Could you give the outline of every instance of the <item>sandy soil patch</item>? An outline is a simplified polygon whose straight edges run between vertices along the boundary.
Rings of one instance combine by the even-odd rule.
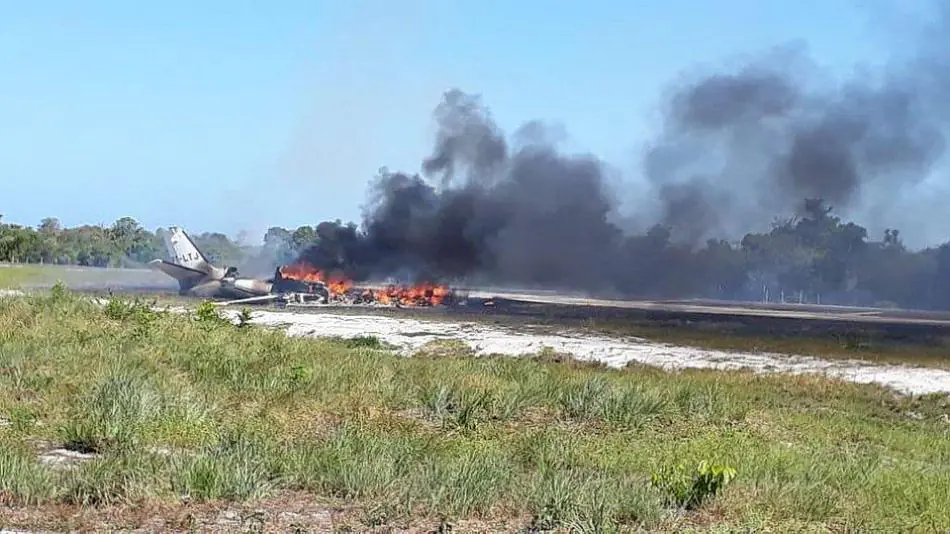
[[[856,360],[829,360],[808,356],[699,349],[652,342],[638,338],[622,338],[573,332],[551,333],[512,329],[469,322],[425,321],[412,318],[397,318],[374,315],[360,315],[279,311],[254,311],[251,323],[284,328],[289,335],[311,337],[336,336],[347,338],[359,336],[375,336],[382,341],[397,347],[400,353],[409,356],[430,342],[438,340],[459,340],[470,346],[476,354],[518,356],[535,354],[546,347],[560,353],[568,353],[581,360],[601,362],[609,366],[619,368],[632,362],[674,370],[692,368],[731,370],[743,369],[765,373],[820,374],[857,383],[877,383],[907,394],[924,394],[938,392],[950,392],[950,371],[920,367],[872,364]],[[224,310],[226,315],[234,319],[238,312],[234,310]]]

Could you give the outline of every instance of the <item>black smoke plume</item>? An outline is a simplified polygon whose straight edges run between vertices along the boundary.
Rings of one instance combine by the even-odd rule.
[[[665,100],[665,123],[659,136],[646,149],[642,171],[649,187],[638,192],[640,213],[652,213],[652,222],[638,232],[620,225],[618,194],[607,185],[605,166],[594,155],[560,153],[541,123],[530,122],[510,140],[501,132],[478,96],[452,89],[434,111],[438,130],[434,150],[415,175],[383,169],[370,188],[371,194],[361,227],[328,222],[317,226],[318,242],[303,252],[300,259],[325,269],[340,269],[357,279],[393,277],[657,295],[711,294],[738,297],[765,278],[801,290],[829,290],[827,279],[850,288],[858,256],[809,264],[808,269],[837,269],[836,274],[810,278],[784,271],[790,260],[771,250],[772,268],[749,264],[765,257],[764,244],[748,232],[765,231],[774,219],[803,214],[804,199],[820,199],[846,215],[887,212],[896,195],[918,186],[944,154],[950,72],[945,57],[947,48],[933,43],[946,32],[934,32],[907,61],[892,64],[875,76],[855,76],[841,84],[819,84],[818,70],[798,48],[778,48],[735,70],[724,69],[674,86]],[[856,256],[863,229],[850,224],[835,240]],[[825,223],[827,212],[811,209],[812,229]],[[742,247],[721,243],[719,239],[743,240]]]
[[[454,90],[447,92],[435,113],[439,130],[434,154],[423,162],[423,176],[383,171],[371,185],[371,197],[360,234],[353,236],[339,262],[323,249],[335,240],[321,241],[303,254],[303,260],[324,268],[342,268],[357,278],[401,277],[482,281],[550,286],[576,285],[576,280],[609,281],[612,274],[610,256],[618,252],[623,233],[607,220],[615,205],[605,182],[601,163],[593,155],[564,156],[543,141],[542,127],[534,123],[522,146],[510,146],[477,96]],[[340,225],[323,226],[326,232]]]
[[[933,42],[920,43],[913,60],[891,65],[876,75],[856,75],[841,84],[819,84],[818,70],[799,47],[776,48],[737,70],[716,73],[677,87],[668,100],[664,131],[647,151],[645,172],[659,206],[659,220],[676,228],[684,241],[713,237],[739,238],[745,232],[765,226],[776,213],[788,213],[806,197],[818,197],[834,204],[840,214],[855,216],[891,211],[898,194],[918,186],[945,152],[950,70],[945,56],[936,58],[928,52]],[[942,8],[945,29],[949,10]],[[939,36],[950,46],[950,38]]]

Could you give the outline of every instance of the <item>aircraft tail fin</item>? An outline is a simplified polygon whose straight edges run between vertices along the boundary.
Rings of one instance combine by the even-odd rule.
[[[157,259],[150,262],[149,266],[159,270],[178,281],[181,290],[185,291],[209,279],[220,279],[227,274],[225,270],[213,266],[186,233],[180,227],[172,227],[162,235],[170,260]]]
[[[207,274],[212,271],[212,265],[185,232],[180,227],[171,227],[168,232],[164,233],[163,237],[170,259],[170,263],[176,264],[191,270],[201,272]]]

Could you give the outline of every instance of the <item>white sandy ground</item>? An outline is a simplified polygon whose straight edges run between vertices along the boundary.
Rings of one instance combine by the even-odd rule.
[[[876,365],[854,360],[826,360],[814,357],[767,353],[756,353],[710,350],[657,343],[638,338],[624,338],[569,332],[551,334],[466,322],[428,321],[372,315],[255,311],[252,315],[251,323],[284,328],[289,335],[310,337],[337,336],[348,338],[364,335],[375,336],[384,342],[396,346],[401,354],[408,356],[431,341],[452,339],[465,342],[479,355],[498,354],[512,356],[535,354],[546,346],[560,353],[568,353],[581,360],[602,362],[618,369],[631,361],[670,370],[701,368],[728,370],[745,369],[763,373],[820,374],[857,383],[877,383],[902,393],[917,395],[950,391],[950,371],[930,368],[892,365]],[[238,311],[222,310],[223,314],[235,321]]]
[[[876,383],[906,394],[950,393],[950,371],[939,369],[899,365],[878,365],[856,360],[827,360],[815,357],[783,354],[711,350],[658,343],[639,338],[598,335],[576,332],[532,332],[530,328],[514,329],[471,322],[428,321],[372,315],[335,314],[330,312],[253,311],[251,322],[259,325],[283,328],[291,336],[317,337],[334,336],[349,338],[360,336],[375,336],[385,343],[395,346],[402,355],[409,356],[433,340],[459,340],[470,346],[477,355],[530,356],[547,347],[559,353],[569,354],[580,360],[601,362],[611,367],[620,368],[631,362],[672,370],[699,368],[726,370],[749,370],[762,373],[820,374],[856,383]],[[221,309],[222,314],[236,322],[239,311]],[[20,292],[0,290],[0,296],[16,296]],[[168,311],[185,312],[185,308],[171,307]]]

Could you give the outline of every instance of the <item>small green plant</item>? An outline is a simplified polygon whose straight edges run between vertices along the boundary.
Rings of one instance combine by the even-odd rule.
[[[111,297],[104,308],[104,312],[109,319],[120,320],[133,319],[139,322],[149,322],[158,317],[158,313],[153,310],[151,305],[137,298],[133,299],[129,299],[118,297]]]
[[[294,389],[312,382],[313,378],[313,372],[311,368],[300,365],[296,365],[290,368],[288,379],[290,386]]]
[[[716,496],[720,491],[734,479],[737,474],[735,469],[728,466],[701,461],[692,473],[681,463],[672,468],[667,468],[659,472],[654,472],[652,476],[652,484],[666,493],[670,501],[679,507],[689,510],[697,508],[709,498]]]
[[[380,349],[384,348],[384,347],[381,341],[378,337],[370,335],[360,335],[345,340],[344,343],[347,348],[357,348]]]
[[[205,301],[198,305],[195,314],[195,319],[204,326],[211,327],[219,326],[225,324],[230,324],[228,320],[221,315],[220,311],[212,301]]]
[[[245,328],[250,326],[250,320],[253,318],[249,307],[243,307],[238,316],[238,328]]]
[[[272,484],[267,467],[266,460],[270,451],[266,444],[248,436],[227,435],[222,437],[218,443],[208,448],[197,455],[181,460],[176,475],[172,480],[174,491],[199,501],[228,500],[244,500],[264,497],[272,488]]]
[[[130,300],[118,297],[111,297],[103,310],[107,318],[114,320],[133,323],[133,327],[129,332],[130,337],[134,339],[144,338],[150,333],[155,322],[161,317],[162,313],[154,310],[152,305],[137,298]]]
[[[67,296],[68,289],[64,283],[60,279],[51,287],[51,298],[54,302],[61,301]]]
[[[35,412],[30,408],[23,406],[14,406],[9,413],[9,418],[13,428],[15,430],[23,432],[31,430],[35,425],[37,418]]]

